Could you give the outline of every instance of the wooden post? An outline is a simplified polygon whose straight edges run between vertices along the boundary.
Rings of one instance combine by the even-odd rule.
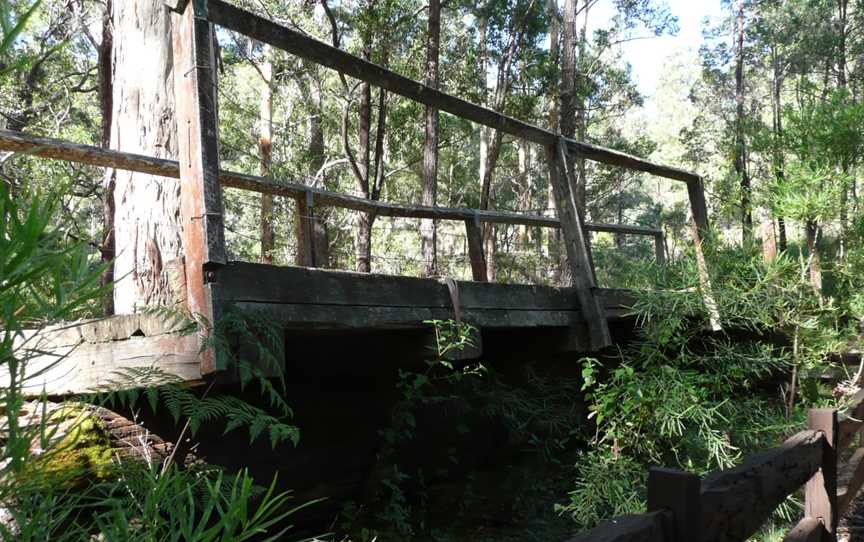
[[[314,245],[314,201],[312,191],[306,190],[303,196],[295,197],[296,205],[296,218],[295,222],[296,228],[296,262],[298,266],[307,267],[316,267]]]
[[[611,345],[611,338],[604,310],[596,293],[597,289],[592,270],[591,260],[582,217],[575,200],[573,192],[572,172],[568,171],[566,156],[567,151],[563,138],[555,145],[546,146],[546,154],[550,175],[550,180],[555,193],[555,201],[560,222],[567,254],[567,258],[580,306],[588,327],[591,348],[595,350]]]
[[[465,220],[466,233],[469,259],[472,271],[472,279],[477,282],[488,282],[488,278],[483,243],[482,231],[479,216],[475,213],[472,219]]]
[[[704,303],[709,316],[709,326],[712,331],[722,331],[722,326],[718,306],[711,286],[710,277],[704,255],[703,242],[709,236],[709,224],[704,189],[704,183],[702,179],[687,181],[688,193],[691,209],[691,229],[701,289]]]
[[[194,315],[199,315],[214,325],[219,317],[217,271],[226,261],[221,190],[219,182],[218,131],[215,69],[212,29],[207,19],[207,1],[194,0],[185,4],[176,4],[183,9],[172,16],[173,55],[177,120],[179,144],[179,171],[181,183],[180,211],[183,228],[183,245],[187,291],[187,308]],[[216,353],[209,349],[202,354],[202,374],[208,374],[225,367],[216,367]]]
[[[775,261],[777,257],[777,244],[775,235],[773,218],[770,219],[763,222],[762,227],[762,244],[763,260],[767,263],[771,263]]]
[[[833,409],[811,409],[808,414],[809,429],[823,431],[827,445],[824,445],[822,466],[807,483],[805,489],[805,516],[821,520],[828,534],[823,541],[836,541],[836,531],[838,522],[837,503],[837,450],[838,426],[837,411]]]
[[[666,261],[665,238],[663,232],[654,235],[655,252],[656,262],[659,267],[665,267]]]
[[[670,510],[673,514],[673,525],[674,535],[673,542],[692,542],[700,539],[701,515],[701,481],[698,475],[678,470],[665,468],[651,468],[649,472],[647,505],[649,513],[657,511]]]

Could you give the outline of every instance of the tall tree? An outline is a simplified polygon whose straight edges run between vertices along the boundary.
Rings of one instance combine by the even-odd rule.
[[[422,204],[426,206],[435,206],[437,202],[437,182],[439,155],[439,114],[437,109],[427,104],[425,114],[425,137],[423,161],[423,185]],[[432,88],[438,88],[439,82],[439,65],[441,22],[441,5],[440,0],[429,0],[425,80],[426,85]],[[434,220],[422,220],[421,225],[422,256],[424,263],[424,275],[429,276],[437,275],[437,228]]]
[[[178,144],[175,110],[171,20],[168,9],[160,2],[115,2],[113,6],[113,86],[110,149],[172,159],[177,158]],[[181,282],[174,274],[183,268],[179,264],[183,254],[181,240],[182,226],[179,219],[180,185],[178,180],[120,170],[111,171],[115,183],[114,198],[114,228],[117,251],[114,267],[114,308],[117,313],[131,313],[150,305],[170,305],[182,300]]]
[[[752,191],[748,168],[747,149],[745,130],[745,82],[744,78],[745,50],[745,0],[738,0],[736,8],[735,27],[735,98],[736,106],[735,129],[735,147],[734,168],[740,184],[743,241],[747,243],[752,237],[753,222],[751,205],[752,197]]]

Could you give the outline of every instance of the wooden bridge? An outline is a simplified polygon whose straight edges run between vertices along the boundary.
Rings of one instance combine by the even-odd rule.
[[[543,332],[554,349],[588,351],[611,345],[610,324],[624,316],[632,298],[627,292],[597,288],[588,233],[595,231],[654,237],[658,262],[664,259],[662,231],[629,225],[585,223],[574,199],[575,178],[566,158],[571,155],[683,182],[687,185],[693,223],[692,230],[706,303],[711,301],[700,240],[709,227],[702,179],[693,173],[652,163],[624,153],[570,139],[443,93],[219,0],[171,0],[168,5],[175,11],[174,66],[181,161],[166,160],[0,130],[0,150],[180,179],[184,258],[174,276],[185,292],[185,309],[214,323],[230,306],[261,313],[293,335],[331,330],[423,330],[425,321],[458,317],[485,332],[491,330]],[[368,200],[287,181],[231,172],[220,169],[212,32],[215,24],[429,106],[543,146],[550,171],[558,218],[487,210],[428,207]],[[830,540],[835,534],[837,519],[864,481],[864,448],[857,451],[850,462],[851,478],[837,490],[837,450],[848,444],[863,425],[864,396],[858,394],[848,416],[838,421],[836,411],[813,411],[810,429],[740,466],[702,479],[690,474],[656,470],[649,476],[649,514],[616,519],[573,541],[746,540],[789,493],[807,481],[807,516],[787,540]],[[222,371],[211,348],[200,350],[205,329],[189,336],[159,317],[140,313],[57,327],[21,338],[25,341],[38,339],[43,355],[31,360],[30,369],[39,375],[28,383],[34,393],[64,394],[82,392],[107,383],[113,370],[151,365],[191,381]],[[381,216],[459,221],[464,222],[473,282],[364,274],[316,268],[310,220],[320,206],[334,206]],[[222,187],[236,188],[294,199],[298,210],[296,267],[227,261],[222,202]],[[482,223],[514,224],[561,229],[573,284],[572,288],[488,283],[480,232]]]
[[[621,317],[630,300],[626,292],[597,288],[590,246],[590,231],[654,237],[658,262],[665,257],[662,231],[638,226],[585,223],[574,199],[575,176],[566,159],[567,154],[687,183],[696,242],[708,226],[702,178],[691,172],[656,164],[628,154],[574,140],[471,103],[427,86],[219,0],[169,1],[168,6],[175,11],[174,67],[181,161],[160,159],[8,131],[0,131],[0,150],[180,179],[184,258],[174,276],[186,293],[186,309],[213,323],[228,306],[264,312],[287,329],[415,329],[424,327],[423,321],[458,317],[480,329],[530,329],[556,332],[562,349],[588,351],[610,346],[609,321]],[[216,86],[211,34],[215,24],[421,103],[543,146],[555,195],[558,218],[488,210],[420,206],[376,201],[328,191],[289,181],[220,170]],[[317,269],[311,226],[317,207],[334,206],[381,216],[460,221],[464,223],[473,282],[376,275]],[[68,350],[69,330],[59,333],[55,346],[64,348],[68,358],[32,385],[45,385],[51,394],[77,391],[100,384],[99,377],[120,366],[157,364],[192,380],[218,371],[212,350],[196,358],[197,346],[170,328],[160,329],[150,318],[147,331],[130,328],[128,316],[78,326],[81,339],[104,353],[97,369],[78,353],[93,357],[89,349]],[[223,186],[294,199],[297,206],[297,268],[228,261],[226,255],[222,198]],[[488,283],[480,228],[483,223],[513,224],[561,229],[573,286],[568,288]],[[118,355],[127,340],[141,343],[128,356]]]

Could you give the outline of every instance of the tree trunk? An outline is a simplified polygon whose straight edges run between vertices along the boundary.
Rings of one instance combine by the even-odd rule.
[[[259,138],[260,166],[260,174],[264,177],[269,177],[271,173],[273,136],[273,67],[270,46],[264,46],[263,57],[260,67],[262,83],[261,89]],[[261,205],[260,232],[261,261],[266,264],[272,264],[275,245],[274,216],[274,197],[270,194],[260,194]]]
[[[782,184],[785,180],[785,164],[782,141],[783,137],[782,122],[782,90],[783,76],[780,69],[778,55],[775,47],[772,51],[772,107],[774,146],[773,151],[775,179],[778,184]],[[777,219],[779,234],[779,245],[780,251],[787,251],[787,236],[785,220],[783,216],[778,216]]]
[[[439,129],[439,115],[438,110],[430,106],[426,106],[425,121],[425,138],[423,162],[423,184],[422,205],[427,206],[435,206],[437,202],[437,189]],[[440,45],[440,32],[441,28],[440,17],[441,8],[440,0],[429,0],[429,15],[428,22],[426,72],[425,82],[427,86],[437,89],[439,84],[439,72],[438,68]],[[423,219],[421,223],[421,248],[424,265],[423,274],[428,277],[436,275],[438,271],[437,266],[437,230],[435,220]]]
[[[746,146],[744,128],[744,107],[745,103],[744,72],[745,7],[745,0],[738,0],[736,23],[736,67],[735,71],[736,91],[735,157],[734,162],[735,171],[740,183],[741,195],[742,229],[743,242],[746,243],[752,239],[752,231],[753,227],[751,201],[751,183],[747,167]]]
[[[555,284],[566,286],[570,285],[569,268],[565,252],[561,250],[561,230],[557,228],[547,229],[548,235],[548,253],[554,267],[554,274],[551,278]],[[561,45],[560,14],[558,10],[557,0],[547,0],[547,8],[550,24],[549,28],[550,42],[549,56],[551,66],[559,68]],[[548,101],[548,121],[549,129],[556,132],[560,132],[559,117],[559,106],[560,95],[558,91],[561,87],[562,76],[561,71],[557,70],[557,85],[553,84],[549,90]],[[547,208],[553,210],[556,206],[553,183],[548,183],[547,192]]]
[[[362,83],[360,87],[360,94],[358,130],[359,134],[358,167],[361,176],[360,187],[364,197],[370,198],[369,180],[370,174],[370,152],[372,104],[371,87],[368,83]],[[371,240],[374,217],[367,213],[360,213],[357,218],[356,261],[357,272],[371,273]],[[365,31],[362,55],[365,60],[371,60],[371,40],[370,31]]]
[[[310,172],[309,177],[314,179],[313,184],[327,188],[327,171],[322,171],[326,163],[326,150],[323,123],[323,115],[324,107],[321,75],[319,67],[313,63],[304,61],[302,65],[305,73],[295,79],[303,99],[311,108],[306,124],[308,145],[307,150],[310,160]],[[314,208],[314,215],[311,227],[313,236],[314,262],[316,267],[326,268],[330,267],[330,245],[329,230],[327,226],[327,219],[329,211],[328,207]],[[303,260],[298,247],[298,261]]]
[[[576,137],[578,128],[578,138],[584,140],[587,134],[587,118],[583,99],[580,99],[580,93],[576,83],[578,75],[578,64],[580,57],[585,54],[585,28],[580,32],[577,26],[578,22],[579,0],[566,0],[563,15],[563,44],[561,57],[560,104],[560,127],[562,135],[571,138]],[[570,168],[578,173],[574,196],[577,208],[584,218],[585,212],[586,175],[584,160],[576,160],[573,156],[568,154],[567,158]],[[588,8],[587,4],[583,7],[585,24],[587,24]]]
[[[814,220],[808,220],[805,225],[806,240],[809,253],[810,269],[810,276],[811,284],[817,294],[821,296],[822,290],[822,276],[821,257],[818,244],[818,238],[819,232],[818,223]]]
[[[98,73],[100,110],[102,118],[101,125],[101,139],[100,143],[103,148],[110,148],[111,142],[111,131],[113,107],[113,68],[112,61],[113,39],[113,4],[112,0],[107,0],[102,22],[102,39],[98,52]],[[114,201],[115,183],[114,170],[106,170],[103,179],[103,231],[101,249],[101,260],[106,265],[114,259],[116,251],[114,224],[115,205]],[[114,282],[113,265],[108,265],[101,278],[102,285],[106,286]],[[114,315],[114,303],[113,295],[107,297],[103,308],[106,315]]]
[[[838,11],[839,40],[838,47],[837,71],[838,75],[838,88],[846,90],[848,85],[847,76],[847,34],[848,12],[848,0],[836,0]],[[843,185],[841,190],[840,213],[840,258],[844,256],[845,240],[848,227],[848,188],[845,183],[849,172],[849,164],[844,159],[842,165],[843,181]]]
[[[113,54],[114,70],[110,146],[112,150],[176,159],[178,146],[176,131],[171,24],[169,12],[161,2],[116,2],[113,7]],[[115,245],[122,248],[116,255],[114,267],[114,309],[119,314],[135,312],[147,306],[176,304],[183,301],[182,250],[180,214],[180,184],[179,180],[119,170],[112,173],[115,179],[114,204]]]

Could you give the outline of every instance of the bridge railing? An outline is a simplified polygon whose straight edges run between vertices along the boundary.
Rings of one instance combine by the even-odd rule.
[[[473,281],[487,281],[485,267],[482,263],[483,255],[479,224],[489,223],[551,228],[561,228],[561,223],[557,218],[534,214],[465,208],[421,206],[373,200],[331,191],[304,184],[272,179],[224,170],[219,171],[219,182],[222,187],[239,189],[293,199],[297,205],[296,238],[298,242],[297,266],[316,267],[312,246],[311,224],[317,207],[326,206],[373,213],[380,217],[391,217],[461,221],[465,223]],[[172,178],[180,178],[180,169],[177,161],[121,152],[103,148],[5,130],[0,130],[0,149],[45,158],[71,161],[84,164],[122,169]],[[656,262],[660,265],[665,264],[665,235],[662,229],[634,225],[585,223],[583,227],[590,232],[604,232],[620,235],[653,237]]]
[[[864,439],[847,463],[839,464],[839,452],[851,444],[864,427],[864,389],[854,396],[848,409],[839,416],[837,409],[812,409],[808,416],[809,427],[786,440],[782,445],[750,457],[737,467],[713,473],[702,479],[695,474],[668,469],[655,468],[649,472],[647,513],[617,517],[605,521],[592,530],[572,538],[568,542],[743,542],[757,532],[781,503],[804,484],[805,488],[805,517],[784,537],[784,542],[820,542],[836,540],[838,522],[864,483]],[[844,483],[838,487],[838,472],[842,472]]]
[[[693,226],[693,235],[698,258],[701,251],[700,237],[709,229],[703,182],[697,174],[677,168],[664,166],[615,150],[574,140],[434,89],[303,34],[219,0],[165,0],[174,13],[172,24],[174,88],[180,162],[171,161],[0,131],[0,149],[179,178],[181,183],[179,217],[182,223],[183,261],[187,309],[214,322],[218,316],[219,272],[227,262],[222,186],[293,197],[299,206],[298,238],[304,265],[314,265],[310,219],[316,205],[330,205],[385,216],[462,220],[465,224],[473,277],[478,281],[486,278],[479,224],[485,222],[560,227],[570,275],[579,307],[587,324],[592,350],[611,345],[611,337],[597,291],[588,235],[589,230],[652,236],[662,260],[662,232],[633,226],[585,224],[575,197],[576,176],[568,157],[574,156],[687,183]],[[495,211],[414,206],[382,202],[330,192],[308,186],[221,170],[219,157],[218,92],[213,37],[214,24],[412,100],[543,146],[558,218]],[[701,258],[700,276],[707,305],[711,308],[709,280]],[[207,359],[203,363],[205,374],[212,369]]]

